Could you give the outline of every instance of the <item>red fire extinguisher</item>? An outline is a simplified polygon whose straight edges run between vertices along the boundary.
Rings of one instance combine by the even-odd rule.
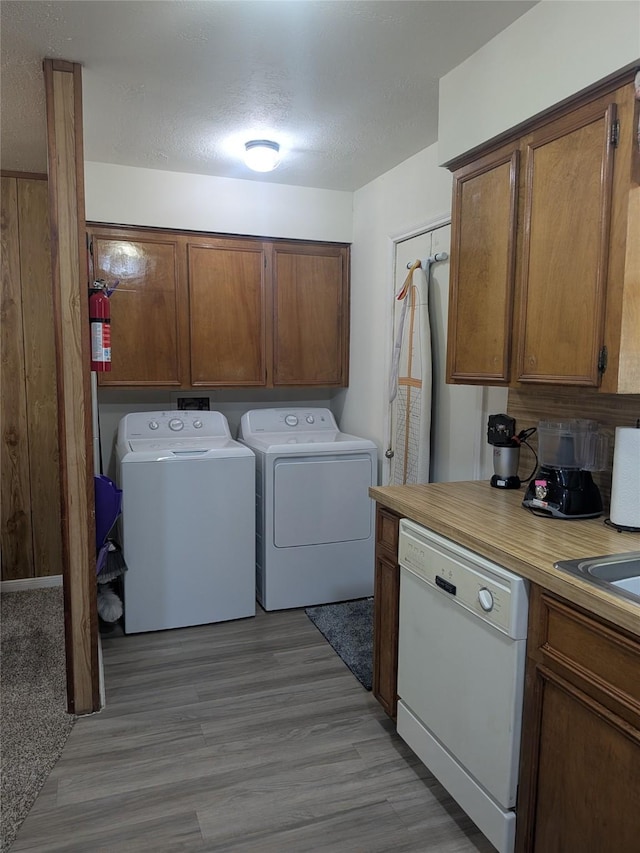
[[[96,280],[90,289],[89,308],[91,337],[91,370],[100,372],[111,371],[111,340],[109,290],[105,282],[101,280]]]

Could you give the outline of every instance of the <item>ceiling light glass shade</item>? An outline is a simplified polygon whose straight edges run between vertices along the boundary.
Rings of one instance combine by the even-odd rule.
[[[260,172],[267,172],[275,169],[279,162],[279,153],[280,147],[278,143],[267,140],[253,140],[245,143],[245,163],[252,170]]]

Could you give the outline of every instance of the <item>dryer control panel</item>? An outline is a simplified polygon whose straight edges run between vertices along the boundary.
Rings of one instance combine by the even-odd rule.
[[[124,436],[126,440],[141,439],[181,438],[192,437],[204,438],[221,437],[230,438],[230,432],[227,420],[222,413],[213,411],[180,411],[161,411],[132,413],[124,417]]]
[[[330,410],[325,408],[301,408],[297,409],[273,408],[251,410],[242,416],[242,432],[246,438],[249,434],[272,433],[316,433],[324,431],[337,432],[338,428],[334,417]]]

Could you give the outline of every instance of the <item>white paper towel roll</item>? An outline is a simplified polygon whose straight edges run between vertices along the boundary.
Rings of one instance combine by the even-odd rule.
[[[616,427],[615,435],[610,514],[610,519],[612,523],[627,527],[640,527],[640,428]]]

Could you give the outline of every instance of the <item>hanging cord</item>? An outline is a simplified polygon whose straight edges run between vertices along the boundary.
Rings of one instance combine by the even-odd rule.
[[[520,431],[520,433],[514,438],[518,445],[526,445],[534,457],[535,463],[531,473],[529,476],[521,480],[521,482],[526,483],[532,479],[538,468],[538,457],[536,452],[527,439],[531,437],[537,430],[536,426]]]
[[[413,274],[415,270],[422,267],[422,262],[418,259],[409,267],[409,271],[401,289],[396,298],[399,301],[404,300],[407,295],[413,279]]]
[[[410,301],[407,297],[409,296],[413,280],[413,274],[415,270],[422,267],[421,260],[416,260],[412,265],[399,293],[395,297],[397,301],[402,301],[403,304],[392,356],[392,363],[389,384],[389,402],[392,403],[397,395],[399,369],[406,314],[408,305]],[[427,268],[427,277],[429,271]]]

